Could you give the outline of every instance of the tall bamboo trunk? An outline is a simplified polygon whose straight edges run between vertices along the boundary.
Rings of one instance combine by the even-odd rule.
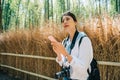
[[[105,4],[106,2],[106,12],[108,12],[108,0],[106,0]]]
[[[44,6],[45,12],[44,16],[45,14],[45,21],[46,23],[48,19],[49,21],[49,0],[45,0],[45,5]]]
[[[101,0],[99,0],[99,14],[101,14]]]
[[[2,24],[2,7],[1,0],[0,1],[0,33],[1,33],[3,29]]]

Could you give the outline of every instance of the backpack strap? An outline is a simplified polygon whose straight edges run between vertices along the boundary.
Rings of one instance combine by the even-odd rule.
[[[84,35],[80,38],[79,43],[79,47],[81,43],[83,38],[88,36],[86,35]],[[87,72],[90,76],[90,72],[89,69],[87,69]],[[93,61],[93,60],[92,59],[92,61]],[[91,64],[90,65],[91,67]]]
[[[84,35],[80,38],[79,43],[79,47],[81,43],[83,38],[88,36],[86,35]],[[89,69],[87,69],[88,74],[90,75]]]
[[[88,36],[86,35],[84,35],[80,38],[79,43],[79,47],[81,43],[83,38]]]

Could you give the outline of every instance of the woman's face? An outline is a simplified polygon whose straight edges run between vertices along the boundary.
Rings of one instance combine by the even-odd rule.
[[[62,21],[62,26],[64,27],[65,31],[68,31],[66,32],[71,33],[69,32],[73,30],[76,29],[75,27],[77,23],[76,20],[75,22],[71,16],[63,16]]]

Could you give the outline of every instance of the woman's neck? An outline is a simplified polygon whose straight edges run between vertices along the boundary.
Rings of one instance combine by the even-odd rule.
[[[76,29],[71,30],[69,33],[70,39],[72,42]]]

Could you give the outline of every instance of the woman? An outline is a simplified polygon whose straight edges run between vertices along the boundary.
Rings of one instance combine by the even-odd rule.
[[[67,12],[62,15],[61,20],[62,26],[63,26],[65,31],[69,34],[67,38],[63,40],[63,43],[62,44],[59,42],[55,40],[51,40],[51,44],[53,48],[54,51],[57,55],[56,61],[61,65],[59,66],[66,67],[70,67],[70,77],[65,77],[62,79],[67,80],[87,80],[88,78],[88,74],[87,70],[90,66],[90,62],[92,61],[93,57],[93,51],[90,39],[88,37],[84,37],[81,42],[80,47],[79,45],[79,41],[82,35],[80,35],[85,33],[81,32],[78,32],[76,27],[77,23],[77,20],[74,14],[70,12]],[[72,45],[75,45],[73,46],[72,47],[71,49],[71,44]]]

